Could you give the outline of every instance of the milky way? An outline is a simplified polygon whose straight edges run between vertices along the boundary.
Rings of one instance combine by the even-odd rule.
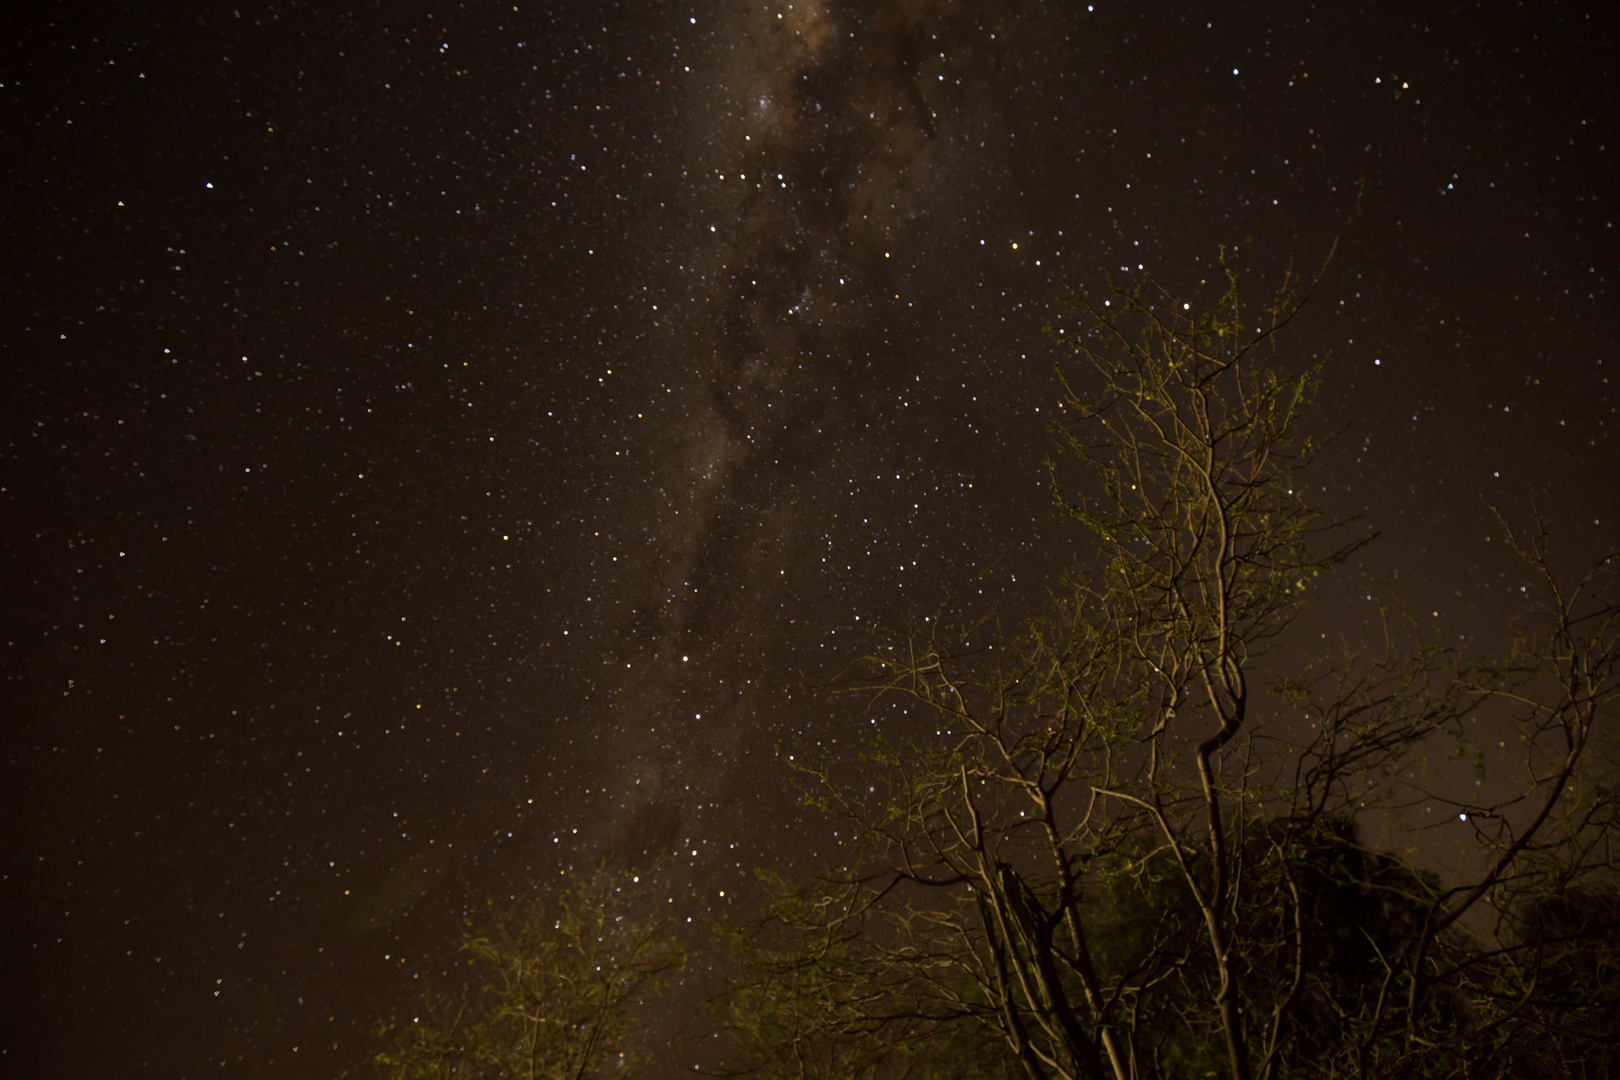
[[[782,11],[743,11],[718,33],[737,46],[688,122],[673,131],[692,195],[686,208],[696,241],[679,253],[674,289],[694,294],[663,321],[668,343],[653,364],[631,358],[636,397],[654,401],[666,390],[680,419],[668,423],[651,449],[652,477],[610,530],[622,534],[651,519],[658,529],[622,574],[636,597],[609,634],[635,643],[621,651],[626,663],[648,674],[623,683],[602,705],[621,720],[624,768],[637,797],[625,826],[631,850],[652,851],[675,841],[681,804],[668,798],[666,784],[696,756],[715,753],[734,762],[747,744],[754,697],[712,710],[710,725],[687,725],[678,701],[718,674],[739,686],[760,674],[758,650],[747,643],[787,605],[787,567],[798,581],[817,520],[806,509],[827,500],[838,483],[877,466],[859,436],[915,366],[904,340],[916,336],[914,300],[930,286],[926,255],[962,242],[956,217],[985,169],[981,136],[1005,120],[996,103],[1000,17],[966,4],[900,4],[864,9],[799,5]],[[703,767],[705,784],[733,782],[727,768]]]

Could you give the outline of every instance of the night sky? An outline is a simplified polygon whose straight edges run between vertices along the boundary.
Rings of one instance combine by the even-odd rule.
[[[1313,301],[1283,344],[1298,364],[1323,363],[1321,502],[1384,533],[1365,558],[1325,587],[1303,635],[1360,635],[1382,596],[1464,651],[1498,646],[1529,595],[1483,500],[1544,512],[1572,566],[1613,548],[1620,508],[1616,423],[1616,8],[1598,3],[1068,3],[883,0],[645,4],[12,4],[0,44],[0,325],[4,640],[0,1074],[36,1077],[329,1076],[364,1057],[372,1025],[445,966],[468,904],[549,883],[600,858],[667,859],[666,883],[699,913],[719,911],[762,864],[803,871],[828,856],[830,835],[798,810],[778,758],[797,742],[847,745],[884,727],[819,695],[877,624],[927,610],[1027,614],[1079,548],[1046,487],[1059,351],[1041,332],[1064,293],[1142,272],[1190,294],[1228,244],[1253,302],[1342,242]]]

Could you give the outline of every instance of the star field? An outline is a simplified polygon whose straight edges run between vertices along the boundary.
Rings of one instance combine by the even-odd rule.
[[[906,729],[905,718],[829,705],[817,689],[857,656],[872,627],[936,612],[1027,614],[1080,549],[1054,510],[1046,471],[1061,349],[1042,333],[1064,293],[1143,273],[1191,296],[1227,245],[1254,300],[1340,246],[1286,349],[1323,369],[1321,502],[1383,532],[1366,557],[1326,586],[1308,626],[1320,639],[1362,633],[1392,597],[1464,649],[1494,645],[1526,604],[1523,581],[1482,498],[1545,514],[1571,564],[1612,549],[1620,508],[1616,451],[1615,18],[1598,5],[1075,4],[926,0],[650,5],[412,3],[41,9],[9,19],[0,56],[4,518],[5,987],[0,1061],[32,1076],[329,1076],[363,1057],[375,1019],[446,968],[465,910],[607,856],[664,866],[651,881],[699,918],[746,899],[755,866],[812,866],[838,839],[799,807],[777,756]]]

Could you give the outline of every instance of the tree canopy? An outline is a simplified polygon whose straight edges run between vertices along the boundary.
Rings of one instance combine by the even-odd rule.
[[[1329,658],[1289,638],[1318,578],[1352,560],[1369,535],[1323,515],[1307,481],[1318,446],[1306,424],[1322,373],[1289,357],[1281,338],[1310,295],[1290,282],[1257,313],[1242,307],[1235,275],[1225,265],[1210,289],[1186,300],[1149,280],[1115,285],[1101,301],[1072,297],[1059,328],[1064,406],[1052,484],[1065,509],[1096,542],[1038,616],[1014,631],[933,616],[887,633],[842,690],[900,702],[934,737],[871,745],[863,761],[795,756],[814,804],[851,827],[858,840],[843,862],[804,882],[775,881],[771,911],[736,934],[738,1070],[785,1076],[948,1074],[970,1061],[1036,1080],[1181,1077],[1551,1076],[1616,1065],[1614,778],[1609,763],[1620,654],[1613,564],[1606,559],[1573,582],[1554,574],[1546,532],[1537,521],[1507,537],[1542,586],[1540,619],[1516,628],[1505,656],[1468,659],[1394,619],[1381,643]],[[1480,727],[1512,732],[1522,750],[1515,775],[1448,783],[1427,764],[1477,754]],[[1374,814],[1454,850],[1454,877],[1444,880],[1416,855],[1376,851],[1362,836]]]
[[[387,1024],[380,1033],[388,1047],[376,1056],[378,1071],[394,1080],[475,1080],[496,1077],[527,1080],[589,1080],[601,1076],[634,1076],[640,1063],[627,1048],[627,1040],[644,1007],[659,991],[663,977],[684,967],[687,953],[656,904],[637,902],[639,875],[604,870],[578,878],[556,896],[532,895],[505,906],[492,905],[483,922],[469,922],[462,950],[476,974],[476,991],[458,994],[428,991],[412,1021]]]

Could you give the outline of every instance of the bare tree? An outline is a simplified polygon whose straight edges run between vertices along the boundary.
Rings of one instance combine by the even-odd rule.
[[[1295,1076],[1507,1075],[1529,1033],[1551,1031],[1581,1046],[1580,1002],[1551,1002],[1538,981],[1571,923],[1560,906],[1613,888],[1614,791],[1592,769],[1620,687],[1620,639],[1610,563],[1562,592],[1540,531],[1516,549],[1542,575],[1549,599],[1547,629],[1523,634],[1504,660],[1468,663],[1412,632],[1391,632],[1380,647],[1312,666],[1286,637],[1318,577],[1346,562],[1368,538],[1320,515],[1304,479],[1316,448],[1303,425],[1320,373],[1287,365],[1276,344],[1315,286],[1287,284],[1257,316],[1240,307],[1235,276],[1223,264],[1216,294],[1181,300],[1152,282],[1116,287],[1099,303],[1076,297],[1053,335],[1069,346],[1059,438],[1080,470],[1053,467],[1054,489],[1099,547],[1055,593],[1048,613],[1011,636],[986,623],[950,630],[934,615],[884,638],[853,688],[903,705],[935,738],[873,747],[863,767],[828,759],[804,765],[816,805],[852,825],[860,840],[848,863],[798,887],[780,886],[771,916],[736,939],[743,968],[738,1013],[752,1065],[794,1076],[822,1075],[805,1062],[858,1060],[874,1076],[903,1067],[911,1054],[991,1037],[1028,1080],[1230,1075],[1238,1080]],[[1513,724],[1525,744],[1524,776],[1502,801],[1452,794],[1411,766],[1467,739],[1474,718]],[[1473,844],[1466,884],[1445,886],[1409,858],[1367,850],[1358,824],[1372,811],[1412,826],[1438,808]],[[1589,925],[1582,940],[1614,943],[1613,930]]]
[[[638,1064],[625,1045],[643,1006],[658,992],[661,978],[684,967],[687,953],[675,937],[673,924],[654,902],[637,900],[643,891],[638,875],[603,871],[575,882],[555,897],[531,896],[504,908],[493,907],[484,927],[470,926],[462,949],[483,984],[475,994],[458,996],[429,992],[417,1017],[385,1026],[381,1035],[392,1045],[375,1058],[380,1073],[396,1080],[497,1077],[521,1080],[589,1080],[595,1076],[633,1076]]]
[[[1402,956],[1385,962],[1378,994],[1357,1003],[1355,1065],[1357,1075],[1416,1073],[1439,1055],[1456,1062],[1463,1075],[1615,1075],[1620,1069],[1620,990],[1609,977],[1620,963],[1620,884],[1614,847],[1620,796],[1614,764],[1616,699],[1620,692],[1620,615],[1613,558],[1605,558],[1570,585],[1552,569],[1549,535],[1538,517],[1523,535],[1498,515],[1508,543],[1540,585],[1541,617],[1517,628],[1505,658],[1469,664],[1454,673],[1453,696],[1468,698],[1518,739],[1519,757],[1510,795],[1490,799],[1440,790],[1393,775],[1385,795],[1395,804],[1432,812],[1461,836],[1473,870],[1445,888],[1436,883],[1412,898],[1422,903],[1423,922]]]

